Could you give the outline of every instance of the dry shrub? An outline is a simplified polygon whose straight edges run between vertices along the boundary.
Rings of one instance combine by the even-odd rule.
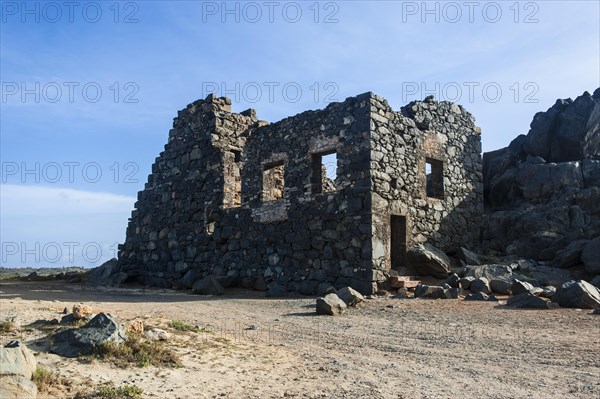
[[[65,378],[60,376],[58,373],[50,371],[42,367],[38,366],[35,371],[32,378],[38,389],[39,393],[45,393],[49,392],[52,388],[59,389],[65,387],[69,387],[72,385],[71,381]]]

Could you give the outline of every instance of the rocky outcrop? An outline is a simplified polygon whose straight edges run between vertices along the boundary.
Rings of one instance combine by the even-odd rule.
[[[96,348],[103,343],[110,342],[122,343],[126,336],[124,327],[120,324],[109,314],[100,313],[84,326],[80,328],[62,330],[58,332],[51,337],[51,342],[50,351],[59,355],[67,357],[75,357],[89,354]]]
[[[2,399],[17,399],[28,398],[35,399],[37,396],[37,385],[31,380],[37,366],[37,362],[33,354],[24,344],[19,341],[13,341],[0,348],[0,390]]]
[[[484,221],[482,236],[484,252],[503,255],[512,255],[540,261],[548,261],[552,266],[565,268],[580,266],[592,277],[600,272],[598,251],[599,245],[594,245],[600,236],[600,88],[591,95],[586,92],[575,100],[560,100],[548,110],[535,115],[528,134],[517,137],[508,147],[484,154],[483,172],[485,201],[488,212]]]

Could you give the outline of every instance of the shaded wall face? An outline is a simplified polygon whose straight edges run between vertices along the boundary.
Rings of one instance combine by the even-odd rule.
[[[402,253],[420,243],[430,243],[446,251],[458,246],[477,248],[479,241],[480,218],[483,211],[482,202],[482,187],[480,131],[474,124],[473,118],[461,107],[450,103],[416,102],[408,105],[399,113],[393,112],[385,102],[374,100],[372,110],[372,139],[373,225],[374,231],[373,246],[376,250],[373,254],[374,268],[384,270],[406,267],[402,254],[392,254],[396,251]]]
[[[318,284],[327,281],[339,287],[350,285],[366,293],[372,293],[370,189],[369,96],[327,106],[326,110],[306,112],[274,124],[260,127],[256,117],[231,113],[227,104],[220,104],[221,99],[203,100],[179,113],[164,151],[157,159],[145,190],[141,192],[128,228],[127,239],[122,248],[119,262],[121,269],[144,284],[182,288],[190,288],[194,281],[208,275],[215,275],[225,283],[260,288],[275,282],[289,289],[313,295]],[[321,158],[335,153],[336,163],[328,167],[337,170],[334,185],[324,174]]]
[[[157,157],[144,189],[140,192],[127,229],[126,242],[120,246],[119,268],[128,274],[132,280],[155,286],[176,286],[182,274],[197,262],[200,247],[206,244],[206,239],[212,216],[229,199],[224,197],[225,167],[231,149],[243,145],[243,139],[238,135],[256,122],[256,118],[230,113],[230,103],[224,99],[214,98],[195,102],[179,112],[175,119],[164,151]]]
[[[229,271],[238,270],[241,277],[275,282],[287,288],[305,293],[314,293],[319,283],[326,281],[338,286],[350,285],[364,292],[373,292],[370,254],[369,167],[369,140],[368,97],[331,105],[321,111],[309,111],[274,124],[253,130],[244,147],[242,174],[242,206],[236,210],[228,210],[219,223],[222,227],[233,226],[240,238],[227,239],[227,246],[240,249],[219,254],[221,266]],[[322,160],[334,154],[336,162],[323,170]],[[237,242],[248,241],[249,245],[244,248]],[[333,180],[335,188],[326,177],[327,172]]]

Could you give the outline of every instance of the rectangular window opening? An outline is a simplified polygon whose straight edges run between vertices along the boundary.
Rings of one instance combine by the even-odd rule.
[[[312,155],[311,176],[312,194],[336,192],[337,168],[337,152],[333,150],[331,151],[325,152]]]
[[[443,178],[443,163],[442,161],[426,158],[425,168],[426,178],[426,191],[427,197],[434,198],[443,199],[444,195]]]
[[[275,164],[265,166],[263,172],[262,201],[272,201],[282,199],[284,196],[284,162],[282,161]]]

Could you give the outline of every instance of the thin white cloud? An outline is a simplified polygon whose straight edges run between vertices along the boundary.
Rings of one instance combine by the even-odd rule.
[[[127,196],[54,187],[4,184],[0,190],[0,201],[2,259],[2,266],[33,266],[37,267],[76,266],[95,266],[115,256],[118,243],[123,241],[128,218],[136,198]]]

